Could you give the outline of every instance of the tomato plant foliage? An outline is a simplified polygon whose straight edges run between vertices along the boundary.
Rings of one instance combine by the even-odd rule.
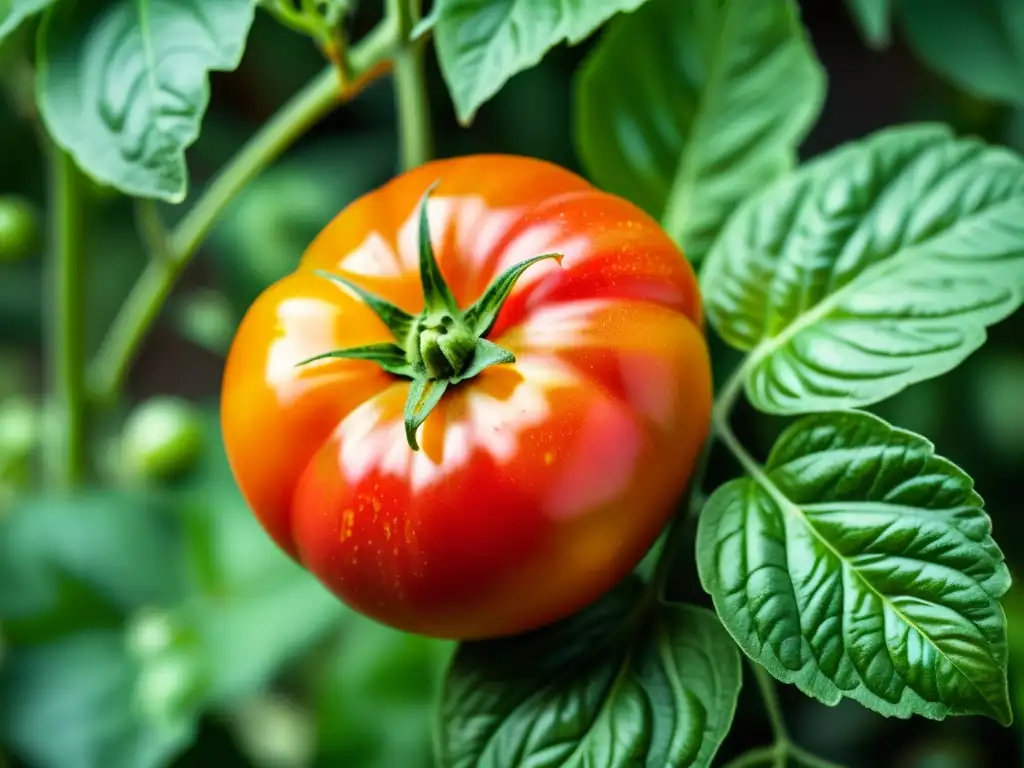
[[[6,0],[0,7],[0,42],[18,28],[23,21],[40,12],[53,3],[55,0]]]
[[[1011,720],[1006,683],[1005,619],[997,600],[1009,589],[1009,575],[999,549],[990,536],[991,524],[967,474],[936,454],[928,441],[860,411],[805,416],[780,436],[764,468],[721,486],[710,498],[699,522],[698,557],[701,577],[729,631],[746,651],[776,675],[829,704],[849,696],[884,714],[940,716],[980,712],[1007,724]]]
[[[469,123],[481,105],[490,99],[514,75],[538,63],[551,47],[564,41],[573,44],[581,42],[610,17],[621,11],[632,11],[641,6],[646,0],[593,0],[583,3],[572,0],[495,0],[483,3],[472,0],[438,0],[431,15],[422,25],[423,30],[432,27],[435,36],[439,63],[448,85],[460,122]]]
[[[576,131],[580,155],[593,178],[602,186],[637,202],[660,220],[693,261],[700,261],[732,209],[745,197],[794,167],[797,146],[819,113],[826,80],[799,21],[795,3],[752,0],[679,2],[652,0],[635,13],[613,21],[578,76]],[[638,39],[650,41],[637,47]]]
[[[381,136],[272,170],[230,209],[242,188],[332,105],[354,98],[378,77],[394,77],[402,158],[409,169],[430,159],[429,115],[420,54],[435,55],[455,116],[464,129],[513,77],[538,64],[557,46],[590,44],[572,80],[572,138],[584,175],[537,208],[593,196],[580,221],[609,223],[613,203],[586,182],[631,202],[619,230],[648,228],[676,254],[663,229],[696,267],[708,329],[740,356],[716,396],[704,458],[716,445],[735,461],[737,476],[715,489],[699,467],[649,564],[574,614],[523,634],[457,643],[440,685],[434,732],[436,760],[443,768],[711,766],[730,732],[747,663],[766,700],[777,742],[743,760],[808,756],[787,734],[772,688],[776,680],[830,706],[848,699],[889,718],[979,715],[1009,726],[1007,623],[1002,606],[1011,578],[977,483],[928,439],[866,410],[965,363],[1024,301],[1024,157],[934,121],[885,128],[801,161],[821,110],[829,84],[795,0],[433,0],[389,0],[372,31],[352,41],[357,3],[236,0],[0,0],[0,44],[32,40],[33,110],[67,173],[87,175],[135,200],[152,258],[99,350],[89,388],[76,365],[74,322],[76,184],[58,183],[55,272],[63,296],[54,326],[57,405],[65,446],[85,439],[84,409],[120,393],[130,362],[187,263],[211,229],[235,302],[244,304],[294,268],[290,229],[308,239],[387,171]],[[22,492],[0,518],[0,620],[9,643],[0,672],[0,732],[18,756],[44,768],[166,766],[191,742],[202,713],[256,695],[333,631],[351,630],[355,651],[331,647],[331,682],[315,681],[316,696],[352,730],[388,730],[344,698],[333,682],[395,677],[389,650],[411,641],[415,658],[433,667],[448,646],[396,632],[347,611],[308,575],[310,545],[284,556],[252,518],[224,457],[218,420],[189,410],[178,441],[149,447],[151,464],[176,464],[141,495],[72,478],[76,451],[54,452],[66,466],[68,494]],[[883,50],[901,33],[924,65],[977,98],[1024,105],[1024,14],[1013,0],[847,0],[845,7],[867,46]],[[186,153],[201,134],[211,74],[238,68],[260,5],[288,27],[313,35],[326,57],[325,71],[253,137],[174,229],[165,232],[154,202],[181,204],[189,192]],[[177,322],[214,354],[224,354],[238,318],[225,296],[195,292]],[[734,434],[730,416],[740,398],[782,428],[763,461]],[[647,244],[622,239],[613,267],[591,277],[638,275]],[[673,601],[672,575],[693,551],[701,589],[691,602]],[[471,211],[458,236],[516,237]],[[558,224],[530,211],[531,238],[559,242]],[[410,742],[381,752],[400,762],[425,750],[426,725]],[[416,379],[431,407],[451,396],[448,383]],[[269,496],[284,530],[294,522],[294,499]],[[8,492],[8,465],[25,463],[10,446],[0,453],[0,492]],[[528,183],[494,171],[499,194]],[[490,323],[469,314],[484,350]],[[398,371],[409,367],[404,348],[391,343]],[[475,172],[459,182],[483,194]],[[359,288],[345,301],[379,300]],[[430,683],[416,680],[417,707]],[[329,176],[308,196],[308,180]],[[254,483],[270,473],[258,463]]]
[[[812,162],[747,202],[723,231],[703,272],[703,285],[710,318],[727,342],[750,352],[745,366],[747,393],[756,407],[776,414],[870,405],[915,382],[949,371],[984,342],[985,328],[1018,308],[1024,270],[1024,161],[1014,154],[969,140],[958,140],[940,125],[893,128]]]
[[[181,202],[185,196],[188,181],[183,151],[197,139],[209,96],[208,71],[233,69],[239,64],[255,8],[255,0],[220,0],[215,3],[197,3],[186,0],[88,0],[81,2],[55,4],[45,16],[40,32],[39,109],[56,142],[70,152],[88,174],[131,195]]]
[[[464,644],[454,658],[444,693],[440,730],[442,763],[458,767],[515,765],[556,766],[707,765],[726,736],[740,687],[740,659],[714,615],[705,609],[682,605],[659,604],[638,632],[627,633],[632,610],[643,593],[636,580],[629,579],[601,601],[566,622],[521,638]]]

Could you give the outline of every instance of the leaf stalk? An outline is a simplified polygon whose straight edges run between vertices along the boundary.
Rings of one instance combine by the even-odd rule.
[[[121,307],[88,372],[89,396],[101,404],[112,403],[120,390],[134,357],[176,283],[217,220],[245,186],[310,128],[338,104],[354,97],[370,82],[385,72],[397,39],[398,27],[393,18],[387,17],[351,50],[350,61],[353,78],[342,87],[337,67],[329,65],[279,110],[228,163],[173,230],[167,235],[168,253],[165,259],[151,259]]]

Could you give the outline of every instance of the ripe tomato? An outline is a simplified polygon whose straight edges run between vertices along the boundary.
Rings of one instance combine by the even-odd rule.
[[[222,422],[228,457],[242,493],[271,538],[352,608],[398,629],[436,637],[471,639],[519,633],[564,617],[600,596],[635,567],[662,529],[685,486],[708,429],[712,388],[700,297],[693,271],[678,248],[649,216],[622,198],[596,190],[580,177],[547,162],[520,157],[485,155],[432,162],[394,179],[345,208],[313,241],[294,272],[271,286],[250,306],[230,350],[223,382]],[[408,421],[417,379],[386,371],[379,360],[324,356],[333,349],[432,349],[431,354],[406,353],[420,375],[453,317],[424,290],[418,230],[426,223],[441,275],[459,309],[471,306],[508,267],[549,252],[563,257],[532,262],[515,282],[484,337],[510,354],[441,392],[421,427]],[[367,300],[375,296],[410,314],[442,307],[426,319],[390,327]],[[454,313],[457,328],[474,313]]]

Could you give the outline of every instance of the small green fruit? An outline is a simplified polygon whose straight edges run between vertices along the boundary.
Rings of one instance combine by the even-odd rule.
[[[127,419],[121,438],[120,452],[123,470],[127,478],[137,480],[169,480],[181,475],[193,467],[201,454],[204,440],[201,418],[196,408],[190,403],[177,397],[159,396],[140,404]]]
[[[38,218],[34,207],[21,196],[0,196],[0,263],[15,263],[28,258],[36,252],[40,244],[40,236]]]

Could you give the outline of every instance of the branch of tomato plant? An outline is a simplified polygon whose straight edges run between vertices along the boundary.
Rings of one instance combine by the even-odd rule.
[[[763,699],[773,734],[773,744],[747,751],[728,763],[724,768],[747,768],[769,764],[776,768],[785,768],[790,760],[807,768],[843,768],[837,764],[819,757],[792,742],[784,717],[775,680],[762,665],[748,658],[748,663]],[[721,441],[737,460],[745,472],[757,481],[768,483],[763,467],[746,449],[732,430],[730,419],[737,400],[742,392],[755,359],[748,355],[730,375],[724,384],[712,408],[711,425],[712,436]]]
[[[51,177],[49,182],[51,235],[48,284],[53,292],[44,306],[50,307],[47,349],[53,409],[59,428],[49,433],[45,448],[45,468],[47,483],[50,487],[71,488],[84,481],[85,464],[84,316],[84,284],[82,270],[82,213],[81,176],[72,158],[60,148],[52,144],[48,146]]]
[[[398,26],[398,42],[394,57],[394,79],[395,101],[398,117],[401,165],[402,170],[410,170],[427,161],[433,155],[433,139],[424,66],[424,38],[411,40],[412,30],[419,23],[421,16],[421,0],[388,0],[387,11],[388,16],[396,19]]]
[[[138,199],[135,204],[135,226],[141,238],[146,251],[150,258],[162,261],[171,259],[171,251],[168,232],[161,219],[155,201],[151,199]]]
[[[88,372],[89,395],[96,403],[107,404],[116,398],[136,353],[178,279],[219,217],[245,186],[310,128],[338,104],[352,98],[370,82],[385,73],[397,44],[400,25],[395,17],[387,16],[350,51],[347,69],[353,77],[341,88],[338,67],[330,64],[277,112],[228,163],[173,230],[166,235],[168,246],[167,258],[152,258],[122,305]]]

